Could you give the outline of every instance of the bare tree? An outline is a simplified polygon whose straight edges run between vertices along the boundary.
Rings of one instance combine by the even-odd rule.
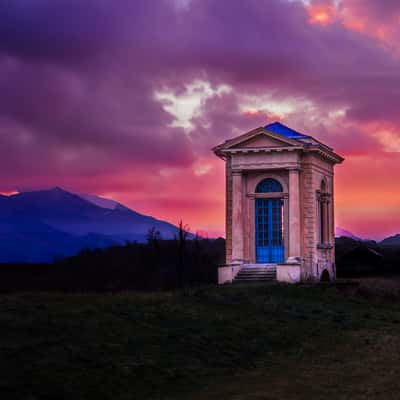
[[[149,229],[147,235],[147,239],[149,252],[147,252],[148,256],[147,257],[148,268],[158,276],[153,279],[158,279],[161,286],[161,270],[159,267],[160,264],[161,250],[160,246],[161,234],[155,227]],[[156,274],[156,270],[158,273]]]
[[[161,236],[160,231],[159,231],[154,227],[153,227],[149,229],[147,233],[146,238],[148,244],[154,247],[158,247],[158,243],[161,238]]]
[[[175,235],[175,239],[177,243],[178,252],[177,273],[178,286],[181,287],[184,285],[184,280],[185,260],[186,244],[189,232],[189,225],[184,225],[182,220],[180,220],[179,225],[179,230],[177,235]]]

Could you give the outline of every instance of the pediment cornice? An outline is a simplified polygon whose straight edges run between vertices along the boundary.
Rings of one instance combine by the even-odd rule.
[[[212,149],[218,156],[223,151],[234,148],[238,148],[241,149],[244,143],[249,143],[253,139],[259,137],[263,137],[270,138],[278,144],[270,148],[277,147],[277,148],[286,147],[292,147],[290,146],[303,147],[295,140],[289,139],[268,130],[262,127],[259,127],[244,134],[232,139],[230,139]]]
[[[313,143],[287,138],[281,135],[275,133],[263,127],[258,127],[246,133],[234,138],[228,140],[217,146],[212,149],[216,155],[224,159],[228,156],[234,154],[259,153],[291,152],[296,151],[313,153],[322,158],[332,163],[341,163],[344,159],[344,158],[335,153],[332,149],[312,138]],[[262,139],[257,142],[257,138],[266,138],[271,140],[271,145],[266,146],[262,145]],[[254,147],[251,145],[253,140],[258,145]]]

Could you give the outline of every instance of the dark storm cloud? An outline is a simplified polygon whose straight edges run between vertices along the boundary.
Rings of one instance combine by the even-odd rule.
[[[113,18],[113,2],[108,0],[70,0],[66,1],[40,0],[3,0],[0,4],[0,48],[3,52],[23,58],[53,60],[74,61],[78,58],[89,58],[98,52],[102,52],[107,43],[111,43],[117,32],[117,27]]]
[[[3,1],[0,5],[0,19],[5,22],[0,27],[0,107],[2,151],[1,161],[5,166],[0,174],[9,176],[11,168],[17,182],[27,170],[35,180],[35,174],[43,175],[43,170],[51,170],[55,177],[65,174],[86,173],[90,175],[112,169],[119,171],[129,163],[161,165],[175,165],[191,162],[192,156],[187,137],[179,129],[167,127],[172,119],[153,98],[154,85],[151,80],[144,78],[148,70],[136,66],[133,48],[140,52],[142,47],[135,32],[143,26],[146,6],[136,8],[134,2],[119,2],[116,7],[113,1],[21,1]]]
[[[398,119],[395,106],[400,100],[398,59],[371,37],[347,29],[338,21],[326,26],[309,24],[307,10],[301,2],[270,0],[229,1],[194,0],[178,8],[175,1],[103,0],[3,0],[0,4],[0,136],[2,142],[0,178],[18,182],[29,174],[32,182],[40,186],[42,176],[55,181],[68,175],[79,176],[79,186],[83,177],[108,176],[111,170],[116,174],[129,169],[151,174],[164,167],[187,167],[199,156],[204,157],[209,154],[209,148],[221,139],[231,136],[235,129],[245,129],[265,123],[265,116],[243,117],[239,105],[241,94],[259,96],[269,92],[277,100],[297,99],[313,101],[317,113],[342,107],[346,109],[346,120],[354,123],[389,118],[395,123]],[[173,118],[154,97],[154,91],[166,88],[178,95],[184,93],[186,84],[195,79],[208,80],[213,87],[227,83],[233,92],[210,98],[202,104],[201,113],[192,120],[195,128],[191,133],[170,126]],[[384,107],[381,99],[387,99]]]

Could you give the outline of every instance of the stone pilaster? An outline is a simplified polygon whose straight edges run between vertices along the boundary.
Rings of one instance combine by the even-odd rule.
[[[226,209],[225,222],[226,244],[226,263],[230,264],[232,260],[232,179],[231,160],[229,156],[226,160],[226,194],[225,201]]]
[[[301,257],[301,244],[300,221],[301,216],[300,211],[300,190],[299,169],[289,169],[289,239],[288,262],[299,261],[295,259]]]
[[[243,204],[242,181],[242,175],[241,171],[232,171],[232,238],[232,263],[243,263]]]
[[[324,214],[325,222],[325,233],[324,237],[325,237],[326,244],[330,244],[331,243],[330,230],[331,230],[330,227],[331,222],[330,219],[330,198],[327,194],[325,201],[324,207],[324,211],[325,215]]]

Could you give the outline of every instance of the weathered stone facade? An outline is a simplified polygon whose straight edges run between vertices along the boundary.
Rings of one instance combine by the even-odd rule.
[[[220,283],[231,281],[240,269],[260,263],[259,258],[256,253],[256,211],[258,199],[280,199],[281,207],[280,211],[281,225],[276,234],[281,236],[281,246],[284,252],[284,259],[277,264],[277,278],[286,281],[309,280],[319,280],[328,273],[331,280],[336,277],[334,254],[334,165],[344,160],[332,150],[311,137],[292,130],[278,123],[256,129],[238,137],[227,141],[214,148],[214,152],[226,162],[226,265],[220,269]],[[257,184],[268,179],[279,183],[281,192],[276,193],[257,193]]]

